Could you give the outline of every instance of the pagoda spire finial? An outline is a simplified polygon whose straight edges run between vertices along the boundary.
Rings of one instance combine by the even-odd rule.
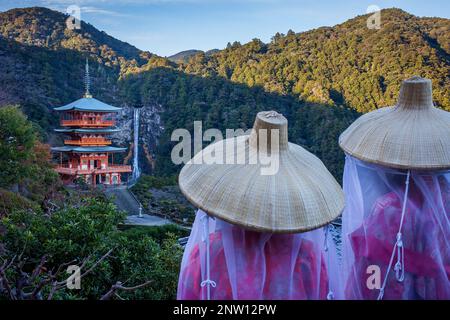
[[[92,98],[92,96],[90,93],[90,82],[89,65],[88,58],[86,58],[85,73],[85,98]]]

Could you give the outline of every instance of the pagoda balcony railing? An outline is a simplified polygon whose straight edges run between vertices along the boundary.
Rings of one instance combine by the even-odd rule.
[[[87,120],[81,120],[77,119],[79,120],[61,120],[61,126],[71,126],[100,127],[107,127],[116,125],[114,120],[101,120],[97,121]]]
[[[91,145],[111,145],[111,140],[109,140],[102,138],[81,138],[83,139],[75,140],[64,140],[64,143],[70,145],[90,146]]]
[[[94,169],[82,169],[79,167],[70,167],[67,165],[58,165],[55,169],[58,173],[63,174],[71,175],[82,174],[92,174],[94,171]]]
[[[57,165],[55,169],[57,172],[61,174],[74,175],[92,174],[113,173],[123,173],[132,172],[132,169],[130,165],[111,165],[107,167],[103,168],[91,168],[83,169],[79,166],[75,167],[69,167],[68,165],[64,164],[62,165]]]
[[[105,168],[99,168],[94,171],[97,173],[121,173],[132,172],[132,168],[131,165],[111,165]]]

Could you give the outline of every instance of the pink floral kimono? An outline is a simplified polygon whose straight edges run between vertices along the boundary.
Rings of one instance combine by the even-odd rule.
[[[344,299],[450,299],[450,245],[449,241],[450,229],[449,219],[450,207],[450,172],[410,172],[408,193],[402,222],[402,215],[407,175],[404,171],[393,170],[371,165],[347,156],[344,177],[344,190],[346,194],[347,206],[343,215],[342,249],[343,255],[341,281],[343,285],[338,297]],[[380,288],[374,288],[366,282],[371,274],[370,266],[380,267]]]
[[[323,228],[300,234],[277,234],[249,231],[216,218],[210,218],[203,212],[199,210],[183,257],[178,287],[178,299],[295,299],[326,299],[329,289],[324,248],[325,234]],[[209,243],[209,253],[206,251]],[[209,235],[207,240],[205,234]]]

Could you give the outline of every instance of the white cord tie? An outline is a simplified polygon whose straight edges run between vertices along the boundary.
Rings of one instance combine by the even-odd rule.
[[[403,282],[405,275],[404,252],[404,247],[402,239],[402,234],[401,232],[406,212],[406,207],[409,190],[410,170],[408,170],[406,179],[405,184],[405,192],[403,202],[400,224],[396,239],[391,256],[382,287],[380,289],[379,294],[377,300],[383,299],[385,287],[386,287],[387,281],[393,262],[397,248],[397,261],[394,267],[395,274],[397,282]]]
[[[212,280],[208,279],[205,280],[201,282],[201,287],[205,287],[206,285],[210,286],[214,288],[216,287],[216,282]]]
[[[217,283],[210,279],[210,249],[209,228],[209,216],[205,214],[205,215],[206,216],[202,217],[203,221],[203,235],[202,239],[205,243],[206,249],[205,247],[206,263],[206,279],[201,282],[201,287],[205,287],[205,285],[207,290],[206,294],[207,300],[211,300],[211,287],[215,288]]]
[[[329,226],[328,224],[325,228],[325,234],[324,249],[325,253],[326,252],[328,268],[330,265],[330,260],[329,251],[328,240]],[[331,291],[330,279],[329,281],[330,277],[328,274],[328,284],[329,290],[327,296],[327,300],[333,300],[334,298],[334,294],[332,290]]]
[[[384,288],[382,288],[384,287],[380,288],[380,290],[377,300],[382,300],[382,299],[384,295]]]
[[[404,248],[402,240],[402,234],[398,232],[397,237],[397,261],[394,267],[394,270],[396,274],[396,278],[398,282],[403,282],[405,273],[404,266]]]

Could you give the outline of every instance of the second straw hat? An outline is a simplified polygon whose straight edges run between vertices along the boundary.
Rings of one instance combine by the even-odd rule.
[[[287,142],[287,121],[285,117],[273,111],[266,111],[257,114],[251,135],[232,138],[217,142],[207,147],[197,154],[184,166],[179,175],[179,185],[182,192],[191,203],[211,215],[251,230],[284,233],[303,232],[317,228],[327,224],[339,216],[344,206],[344,199],[341,187],[319,159],[298,145]],[[274,174],[262,174],[261,168],[264,166],[259,161],[255,164],[250,163],[247,156],[245,163],[225,164],[210,164],[202,163],[202,159],[211,156],[217,149],[217,143],[236,146],[232,148],[224,148],[224,159],[231,152],[244,152],[248,155],[258,153],[267,153],[280,163],[278,169]],[[260,140],[262,132],[267,134],[267,150],[261,150],[259,143],[251,143]],[[271,139],[271,132],[279,132],[278,144]]]
[[[363,161],[401,169],[443,169],[450,168],[450,113],[432,106],[432,89],[431,80],[415,76],[402,82],[397,104],[392,107],[387,107],[376,110],[361,116],[342,133],[339,139],[340,147],[347,153]]]

